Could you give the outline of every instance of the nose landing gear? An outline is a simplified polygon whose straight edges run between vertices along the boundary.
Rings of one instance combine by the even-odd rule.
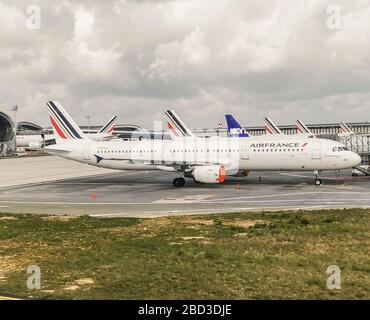
[[[316,186],[320,186],[322,183],[322,181],[319,176],[319,171],[317,170],[314,171],[315,179],[314,185]]]
[[[174,187],[178,188],[179,187],[183,187],[185,184],[185,179],[182,177],[177,177],[179,178],[175,178],[173,181],[173,183]]]

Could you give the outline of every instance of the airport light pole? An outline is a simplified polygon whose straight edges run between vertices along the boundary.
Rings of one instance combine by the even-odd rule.
[[[13,112],[13,118],[15,126],[17,125],[17,123],[16,116],[19,109],[19,106],[17,105],[15,105],[11,107],[11,111]]]

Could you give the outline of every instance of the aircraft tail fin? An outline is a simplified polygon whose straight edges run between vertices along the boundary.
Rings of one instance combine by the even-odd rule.
[[[304,134],[312,134],[311,130],[309,129],[308,128],[301,120],[297,120],[296,122],[297,128],[299,133]]]
[[[355,134],[349,127],[346,123],[342,122],[340,122],[340,127],[343,135],[344,134],[349,135],[353,135]]]
[[[171,110],[167,110],[165,113],[167,120],[167,126],[169,131],[172,138],[190,137],[195,136],[176,113],[175,111]]]
[[[114,116],[100,129],[98,133],[106,133],[108,134],[113,132],[114,127],[116,124],[117,116]]]
[[[55,138],[57,143],[63,142],[67,140],[78,139],[86,139],[85,135],[80,128],[74,121],[59,102],[55,101],[47,101],[47,107],[49,112],[51,124],[53,129]]]
[[[238,122],[232,115],[228,114],[226,115],[225,116],[226,120],[228,129],[228,133],[229,137],[250,137],[250,134],[243,128],[241,126]]]
[[[270,118],[266,117],[264,119],[265,123],[265,127],[267,135],[268,134],[278,134],[283,135],[282,131],[280,130]]]

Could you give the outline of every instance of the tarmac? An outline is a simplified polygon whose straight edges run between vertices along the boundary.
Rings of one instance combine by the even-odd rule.
[[[228,212],[312,209],[345,208],[370,208],[370,177],[364,176],[352,177],[350,170],[342,171],[339,176],[334,172],[322,173],[323,185],[313,186],[313,172],[253,172],[251,176],[240,178],[229,178],[222,184],[200,184],[188,179],[185,188],[174,188],[171,184],[177,174],[157,171],[151,172],[130,172],[99,169],[56,157],[43,157],[38,158],[0,160],[0,168],[6,179],[0,181],[0,212],[20,213],[89,215],[95,217],[154,217],[170,215],[205,214]]]

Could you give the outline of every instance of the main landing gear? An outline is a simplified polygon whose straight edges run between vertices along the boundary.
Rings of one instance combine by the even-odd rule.
[[[185,184],[185,179],[182,177],[177,177],[179,178],[175,178],[173,181],[173,183],[174,187],[178,188],[179,187],[183,187]]]
[[[319,172],[317,169],[315,172],[314,170],[315,180],[314,185],[319,186],[322,184],[322,181],[319,176]]]

